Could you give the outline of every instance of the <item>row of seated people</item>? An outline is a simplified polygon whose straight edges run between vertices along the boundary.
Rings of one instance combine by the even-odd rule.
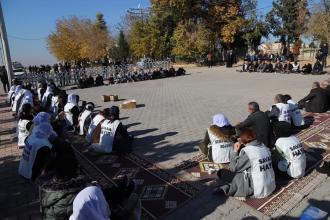
[[[149,80],[165,78],[185,75],[186,71],[181,67],[177,69],[179,70],[175,70],[174,67],[172,67],[168,69],[161,69],[163,68],[153,70],[145,71],[141,69],[141,70],[125,73],[127,74],[119,73],[115,74],[111,74],[109,80],[110,84],[115,84],[131,82],[135,82]]]
[[[214,192],[222,194],[226,196],[234,196],[244,200],[247,198],[263,198],[272,194],[276,187],[276,183],[275,179],[280,176],[287,179],[296,178],[300,178],[305,175],[306,161],[306,157],[303,146],[299,139],[294,135],[296,132],[308,127],[309,125],[305,120],[296,102],[288,95],[277,94],[274,99],[274,103],[268,111],[264,112],[259,109],[258,103],[252,101],[248,105],[249,115],[246,120],[233,126],[224,114],[218,114],[214,116],[211,126],[207,129],[204,140],[199,146],[200,151],[211,161],[215,163],[229,163],[229,170],[235,174],[231,184],[224,184],[214,189]],[[220,180],[223,176],[224,170],[220,169],[217,174]]]
[[[79,95],[69,94],[54,87],[52,83],[48,84],[46,90],[39,99],[38,91],[32,90],[30,86],[22,86],[16,80],[12,88],[14,94],[8,94],[8,99],[14,113],[17,117],[18,147],[22,149],[22,157],[20,161],[18,171],[19,175],[39,186],[41,211],[43,219],[65,219],[76,220],[99,219],[140,219],[141,211],[141,205],[139,197],[135,192],[135,183],[124,176],[120,178],[117,186],[102,186],[85,175],[81,170],[73,149],[69,141],[75,133],[85,136],[87,141],[90,145],[88,149],[93,152],[112,153],[120,155],[131,152],[131,140],[125,127],[119,120],[119,108],[115,106],[102,110],[96,114],[94,110],[94,104],[89,102],[79,106]]]
[[[87,88],[96,86],[100,86],[104,85],[104,81],[103,77],[99,74],[95,77],[95,81],[94,79],[91,75],[88,77],[85,75],[81,76],[79,79],[78,84],[78,88]]]
[[[291,73],[314,74],[324,74],[323,67],[320,61],[318,59],[315,63],[313,67],[312,64],[308,63],[303,65],[304,66],[300,66],[300,63],[296,61],[291,63],[290,61],[285,61],[287,62],[283,63],[280,61],[276,61],[276,63],[272,64],[271,60],[259,60],[254,62],[250,61],[244,61],[241,72],[256,72],[273,73],[271,72],[288,74]]]

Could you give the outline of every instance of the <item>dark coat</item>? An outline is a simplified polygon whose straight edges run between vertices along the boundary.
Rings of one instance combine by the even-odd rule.
[[[309,94],[298,102],[300,106],[304,106],[307,112],[320,113],[326,112],[328,108],[328,99],[327,94],[325,90],[321,88],[315,88],[311,90]]]
[[[251,128],[255,131],[257,136],[257,140],[263,143],[267,146],[269,146],[270,127],[270,123],[269,119],[265,113],[261,111],[257,111],[253,113],[252,113],[247,117],[245,121],[242,122],[236,126],[236,129],[240,130],[244,128],[250,127]]]
[[[87,179],[83,176],[78,176],[78,177],[65,181],[59,181],[54,178],[45,183],[40,186],[40,203],[43,219],[48,220],[65,220],[69,219],[69,218],[72,213],[72,204],[74,199],[79,192],[86,187],[87,183]]]

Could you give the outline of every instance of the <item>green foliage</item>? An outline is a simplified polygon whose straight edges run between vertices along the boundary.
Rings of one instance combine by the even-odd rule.
[[[115,45],[112,50],[112,58],[116,59],[117,60],[122,60],[128,58],[130,54],[129,49],[129,45],[126,39],[123,31],[121,30],[119,33],[118,39],[116,44]]]

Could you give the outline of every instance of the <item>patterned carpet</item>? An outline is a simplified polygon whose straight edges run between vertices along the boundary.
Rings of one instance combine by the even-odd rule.
[[[142,207],[142,219],[159,219],[168,214],[182,205],[199,192],[199,190],[191,185],[184,182],[172,175],[158,168],[144,159],[134,154],[130,154],[124,157],[119,157],[115,155],[99,155],[89,153],[86,148],[87,147],[82,138],[76,136],[70,140],[74,147],[78,159],[84,171],[90,176],[100,182],[102,186],[111,185],[115,185],[118,178],[123,175],[126,175],[133,179],[137,186],[137,192],[140,196]]]
[[[327,176],[316,171],[315,169],[323,160],[330,161],[330,113],[326,113],[322,114],[308,114],[307,117],[309,120],[313,119],[313,124],[309,128],[302,131],[297,134],[297,137],[303,142],[307,158],[306,176],[298,180],[293,180],[283,177],[276,177],[276,183],[277,187],[274,194],[264,199],[248,199],[242,203],[244,203],[270,217],[277,217],[285,214],[301,201],[301,199],[317,186],[325,177]],[[183,162],[177,166],[179,170],[183,170],[188,173],[194,178],[198,178],[201,183],[207,183],[217,179],[216,173],[210,173],[209,169],[217,169],[221,168],[225,170],[221,180],[229,183],[234,175],[225,169],[229,166],[226,164],[215,164],[208,161],[203,155],[199,155],[189,160]]]

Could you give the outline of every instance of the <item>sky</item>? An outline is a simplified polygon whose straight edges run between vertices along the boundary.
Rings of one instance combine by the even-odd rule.
[[[12,61],[16,61],[21,62],[24,66],[30,65],[53,64],[57,62],[55,58],[48,51],[46,42],[46,38],[55,28],[56,21],[64,17],[75,16],[86,18],[95,19],[96,13],[103,13],[111,32],[116,32],[115,26],[120,22],[122,17],[129,8],[146,7],[150,5],[149,0],[0,0],[1,1],[8,37]],[[258,0],[258,13],[267,13],[271,8],[272,0]]]

